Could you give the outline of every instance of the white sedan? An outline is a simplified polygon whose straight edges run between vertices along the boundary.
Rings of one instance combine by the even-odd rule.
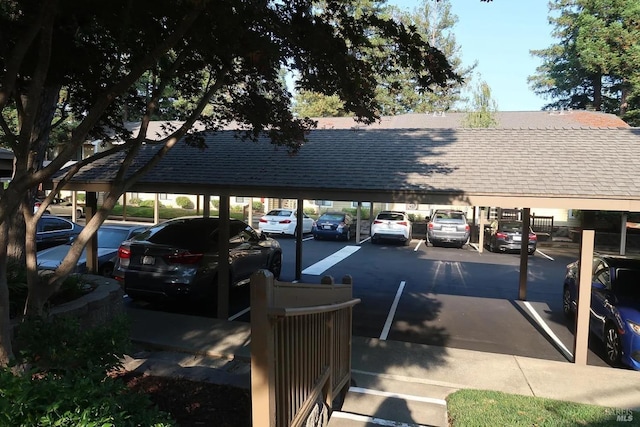
[[[288,209],[273,209],[259,219],[259,229],[262,233],[269,234],[295,235],[297,223],[296,210]],[[302,230],[303,234],[312,232],[314,220],[305,214],[304,213]]]

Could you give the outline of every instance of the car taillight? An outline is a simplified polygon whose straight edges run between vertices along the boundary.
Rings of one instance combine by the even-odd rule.
[[[261,218],[259,220],[260,223],[266,223],[269,221],[265,220],[267,219]]]
[[[406,226],[409,224],[405,221],[399,221],[397,224],[399,225]]]
[[[529,240],[537,241],[537,235],[533,233],[530,233],[529,236]]]
[[[118,250],[118,257],[121,259],[128,259],[131,257],[131,253],[130,249],[124,246],[120,246]]]
[[[290,219],[284,219],[286,220],[282,220],[278,223],[283,224],[288,224],[292,222]]]
[[[465,231],[468,232],[470,231],[470,226],[467,224],[465,224]]]
[[[501,239],[505,239],[507,238],[507,234],[505,233],[500,232],[496,232],[496,238]]]
[[[431,229],[433,229],[434,226],[432,222],[429,222],[428,224],[428,228]]]
[[[165,255],[163,258],[167,263],[176,264],[192,265],[200,262],[203,257],[203,253],[197,253],[183,252],[177,254],[169,255]]]
[[[384,222],[379,220],[374,220],[374,222],[372,223],[377,224],[381,224]]]

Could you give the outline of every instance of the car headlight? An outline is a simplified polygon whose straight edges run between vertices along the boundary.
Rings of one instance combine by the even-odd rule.
[[[640,324],[631,321],[627,321],[628,324],[631,330],[635,333],[639,335],[640,335]]]

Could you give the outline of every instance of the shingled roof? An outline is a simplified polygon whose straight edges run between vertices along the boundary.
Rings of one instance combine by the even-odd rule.
[[[539,129],[321,129],[310,132],[307,142],[294,157],[265,140],[255,143],[236,139],[232,130],[206,135],[207,149],[202,150],[180,143],[151,171],[128,191],[336,200],[349,200],[515,207],[536,207],[640,211],[640,155],[640,128],[578,128]],[[111,156],[84,168],[65,188],[73,190],[106,191],[120,163],[120,156]],[[150,143],[142,147],[133,169],[145,163],[159,147]]]

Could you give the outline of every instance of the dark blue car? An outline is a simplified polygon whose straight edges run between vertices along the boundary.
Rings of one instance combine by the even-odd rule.
[[[312,228],[312,232],[314,239],[342,239],[347,241],[351,239],[352,227],[353,220],[351,216],[344,212],[325,212],[316,220]]]
[[[593,334],[604,343],[606,361],[613,366],[623,364],[640,371],[640,258],[609,255],[598,255],[593,258],[592,273],[590,324],[590,329]],[[579,279],[579,261],[568,264],[564,282],[563,301],[563,310],[566,316],[572,315],[577,309],[577,290]]]

